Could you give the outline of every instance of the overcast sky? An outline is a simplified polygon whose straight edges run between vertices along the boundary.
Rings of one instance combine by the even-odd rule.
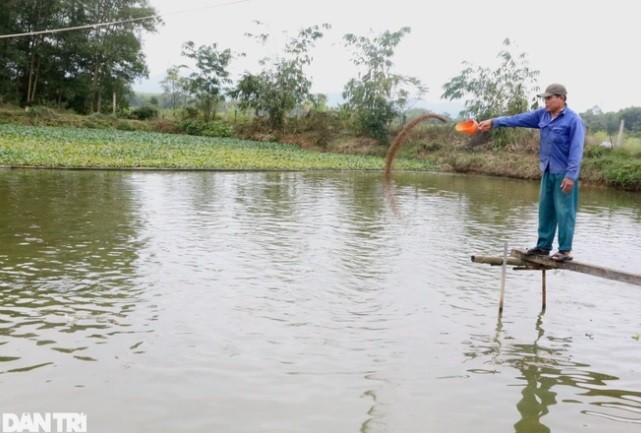
[[[641,90],[640,79],[641,3],[621,0],[602,2],[584,2],[564,0],[541,0],[534,2],[499,0],[474,1],[468,0],[431,2],[403,0],[386,1],[368,0],[250,0],[242,2],[231,0],[149,0],[165,21],[157,33],[145,35],[144,49],[150,71],[150,79],[136,83],[134,89],[141,91],[160,91],[159,83],[170,66],[186,62],[180,54],[182,44],[191,39],[197,46],[218,43],[218,48],[247,53],[247,58],[235,64],[235,72],[240,73],[272,50],[277,53],[283,48],[282,32],[294,35],[300,28],[326,23],[333,26],[312,53],[314,61],[309,70],[315,93],[340,93],[348,80],[356,75],[348,50],[341,45],[343,34],[352,33],[371,38],[387,30],[394,32],[403,27],[412,28],[396,49],[394,72],[419,78],[430,89],[424,99],[430,103],[441,103],[442,85],[463,71],[463,61],[494,69],[499,65],[497,54],[503,47],[503,39],[510,38],[514,53],[526,53],[531,68],[541,72],[537,83],[543,88],[553,81],[567,85],[569,106],[581,113],[597,105],[604,111],[615,111],[632,106],[641,107]],[[273,45],[261,47],[243,34],[267,30],[274,38]],[[265,24],[262,30],[254,24],[257,19]]]

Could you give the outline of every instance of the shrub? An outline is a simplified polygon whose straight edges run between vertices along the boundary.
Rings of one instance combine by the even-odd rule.
[[[139,120],[146,120],[156,118],[158,117],[158,108],[148,105],[146,105],[132,110],[130,114],[132,118]]]
[[[235,132],[233,127],[227,123],[223,121],[215,121],[213,122],[209,122],[205,124],[202,130],[202,135],[210,137],[224,137],[229,138],[233,137]]]
[[[619,152],[623,152],[629,155],[636,156],[641,156],[641,139],[634,137],[627,137],[621,146],[614,149]]]
[[[641,184],[638,180],[641,176],[641,161],[633,160],[618,164],[613,164],[604,169],[604,177],[607,182],[626,188],[626,189],[637,190],[641,189]]]
[[[182,115],[184,119],[195,119],[197,118],[199,114],[198,109],[197,109],[193,107],[185,107]]]
[[[267,118],[265,117],[254,117],[249,119],[235,122],[235,133],[237,138],[252,139],[257,139],[259,136],[262,137],[271,133],[271,127]]]
[[[176,126],[180,132],[189,135],[215,137],[233,137],[235,133],[234,127],[227,122],[221,121],[206,122],[195,119],[184,119],[176,122]]]
[[[152,130],[156,132],[163,133],[168,133],[175,134],[181,132],[177,125],[173,122],[166,120],[161,120],[153,122],[152,126]]]
[[[288,120],[284,133],[312,133],[307,135],[313,138],[314,144],[324,147],[338,134],[342,127],[342,122],[337,111],[323,111],[313,110],[301,117],[291,118]]]
[[[601,158],[607,154],[611,152],[611,149],[599,146],[600,145],[589,145],[591,146],[586,146],[584,150],[584,158],[592,158],[596,159]]]
[[[184,119],[176,122],[176,126],[181,133],[189,135],[197,135],[195,136],[203,135],[204,126],[204,122],[194,119]]]
[[[384,144],[389,143],[389,137],[387,127],[396,115],[391,104],[381,98],[375,100],[376,104],[368,110],[361,110],[357,112],[356,119],[357,128],[360,135],[373,138]]]
[[[93,114],[85,116],[80,117],[81,126],[84,127],[94,129],[101,129],[113,127],[114,119],[106,114],[98,113],[93,113]]]
[[[28,115],[29,117],[33,118],[54,119],[58,117],[54,110],[44,106],[32,106],[29,108]]]

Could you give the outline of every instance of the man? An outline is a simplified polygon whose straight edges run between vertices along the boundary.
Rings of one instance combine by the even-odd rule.
[[[556,261],[572,260],[572,246],[578,202],[578,181],[583,152],[585,133],[585,126],[579,115],[567,106],[567,90],[562,84],[550,84],[540,96],[545,99],[545,108],[514,115],[498,117],[480,122],[478,128],[486,133],[493,127],[524,127],[540,129],[540,141],[539,158],[542,175],[540,191],[538,235],[537,245],[527,250],[525,255],[539,255],[546,256],[550,253],[557,228],[559,249],[551,258]]]

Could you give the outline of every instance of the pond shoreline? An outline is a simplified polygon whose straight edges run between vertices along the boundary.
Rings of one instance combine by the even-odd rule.
[[[343,137],[339,143],[325,149],[306,145],[304,136],[288,136],[286,142],[260,141],[231,138],[205,137],[138,130],[127,131],[111,128],[96,128],[2,123],[0,127],[0,168],[123,170],[206,171],[296,171],[319,170],[380,170],[383,174],[385,162],[383,157],[386,147],[381,145],[373,147],[353,138]],[[415,137],[419,144],[408,143],[408,149],[393,161],[392,172],[406,170],[485,175],[489,176],[533,180],[540,179],[536,148],[514,146],[508,150],[483,146],[470,147],[460,141],[448,146],[437,146],[427,149],[425,143],[434,137]],[[641,159],[631,155],[626,158],[607,149],[586,148],[580,179],[583,184],[635,192],[641,191]]]

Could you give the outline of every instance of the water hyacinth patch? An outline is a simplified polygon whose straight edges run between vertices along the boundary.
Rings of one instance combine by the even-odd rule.
[[[0,166],[20,166],[76,168],[155,168],[233,170],[300,170],[323,169],[358,169],[375,170],[382,169],[384,162],[381,157],[324,153],[304,150],[297,146],[288,144],[259,142],[229,138],[218,138],[108,129],[87,129],[41,126],[28,126],[13,124],[1,124],[0,129]],[[397,169],[421,170],[433,168],[428,162],[400,160],[395,163]]]

